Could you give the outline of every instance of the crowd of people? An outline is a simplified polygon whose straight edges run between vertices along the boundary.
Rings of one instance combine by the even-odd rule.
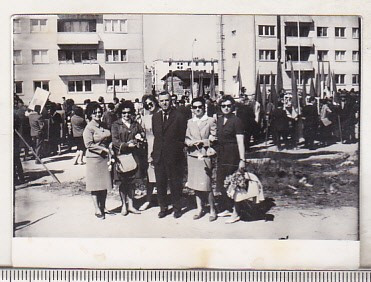
[[[240,220],[243,206],[229,197],[225,185],[225,178],[246,166],[246,153],[252,144],[271,139],[278,149],[301,146],[299,137],[304,137],[304,147],[314,149],[318,146],[325,146],[337,141],[348,143],[357,141],[356,126],[359,114],[359,106],[357,97],[348,93],[342,93],[340,103],[335,104],[329,99],[318,100],[311,96],[302,106],[299,112],[293,110],[289,99],[283,95],[276,105],[269,101],[264,105],[243,95],[238,101],[228,95],[221,95],[217,101],[212,101],[207,94],[187,102],[187,97],[180,98],[165,91],[155,95],[144,95],[141,102],[114,98],[113,103],[105,103],[103,96],[96,101],[85,100],[83,107],[76,105],[73,100],[68,99],[59,104],[48,101],[43,110],[37,104],[33,110],[27,109],[20,98],[15,97],[14,106],[14,183],[21,183],[25,181],[20,156],[23,149],[24,158],[28,158],[29,151],[25,143],[30,143],[35,153],[35,162],[39,163],[43,157],[61,153],[76,148],[73,165],[86,165],[86,189],[91,193],[96,217],[102,219],[111,212],[106,206],[107,191],[111,190],[113,186],[118,186],[122,204],[121,215],[139,214],[153,204],[153,191],[157,188],[157,200],[160,210],[157,217],[162,218],[172,213],[175,218],[182,217],[182,191],[184,186],[183,179],[186,175],[188,188],[194,190],[197,209],[193,218],[197,220],[206,214],[207,206],[209,207],[209,221],[214,221],[219,217],[230,217],[225,223],[233,223]],[[146,201],[137,210],[134,196],[137,181],[146,179]],[[213,166],[216,167],[216,189],[212,189]],[[166,196],[170,190],[170,199]]]

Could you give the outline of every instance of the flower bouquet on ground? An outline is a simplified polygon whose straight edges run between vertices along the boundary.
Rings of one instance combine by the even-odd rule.
[[[236,202],[239,202],[245,200],[249,200],[254,201],[257,203],[264,201],[263,187],[260,180],[256,175],[245,170],[238,170],[231,175],[227,176],[224,182],[224,186],[227,190],[227,195],[231,198]]]

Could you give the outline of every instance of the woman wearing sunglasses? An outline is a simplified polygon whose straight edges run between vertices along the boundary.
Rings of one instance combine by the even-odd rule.
[[[218,118],[217,125],[218,155],[217,164],[217,191],[221,193],[221,204],[220,202],[221,212],[217,215],[221,217],[230,216],[232,217],[225,223],[233,223],[239,221],[240,218],[238,214],[238,203],[234,203],[234,201],[227,196],[226,189],[224,186],[224,181],[227,176],[232,174],[239,169],[243,169],[245,165],[244,127],[241,120],[233,113],[235,108],[235,101],[232,96],[228,95],[221,97],[219,105],[222,115]]]
[[[134,181],[140,177],[141,166],[140,161],[140,151],[142,147],[144,133],[142,128],[135,120],[135,111],[134,104],[130,101],[126,99],[118,108],[117,114],[122,117],[120,118],[112,124],[111,130],[112,132],[112,141],[114,150],[118,155],[125,154],[127,155],[132,154],[137,166],[134,170],[123,172],[118,169],[118,177],[120,182],[119,191],[122,204],[121,214],[125,217],[129,212],[135,214],[141,214],[134,206],[133,203],[134,192],[135,188]]]
[[[153,114],[159,111],[158,100],[152,95],[146,95],[142,98],[144,109],[148,112],[142,118],[142,122],[141,124],[144,130],[147,143],[147,158],[148,162],[147,175],[147,190],[146,201],[138,210],[143,211],[149,208],[152,198],[153,191],[156,183],[153,161],[151,155],[153,150],[153,146],[154,138],[152,127],[152,118]]]
[[[191,108],[193,114],[193,118],[189,119],[187,125],[185,142],[188,148],[188,155],[187,159],[188,169],[188,187],[195,191],[197,208],[197,212],[192,219],[196,220],[200,218],[204,215],[203,202],[203,198],[207,198],[210,208],[210,214],[209,221],[211,222],[217,220],[213,193],[211,188],[212,166],[209,152],[214,150],[210,146],[212,142],[216,140],[216,123],[214,118],[208,117],[205,113],[205,100],[202,98],[196,98],[192,100]]]
[[[103,128],[101,121],[103,111],[100,105],[96,102],[92,102],[87,105],[86,112],[87,117],[90,121],[85,128],[83,132],[83,138],[86,149],[86,189],[91,192],[92,197],[95,210],[95,216],[101,219],[105,219],[105,213],[110,213],[106,210],[105,206],[107,194],[107,190],[111,189],[112,185],[110,172],[107,165],[109,151],[108,146],[111,140],[111,134],[109,130]]]

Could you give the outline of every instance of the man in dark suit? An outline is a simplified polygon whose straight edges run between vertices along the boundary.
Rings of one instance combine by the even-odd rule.
[[[161,107],[161,111],[153,114],[152,121],[154,141],[152,156],[155,169],[156,183],[158,194],[158,202],[160,207],[159,218],[165,217],[168,213],[168,206],[166,202],[167,186],[169,182],[174,213],[174,218],[179,218],[181,214],[180,200],[182,191],[182,183],[184,168],[185,157],[183,152],[187,124],[184,115],[171,106],[171,95],[167,92],[161,92],[158,97],[159,106]]]

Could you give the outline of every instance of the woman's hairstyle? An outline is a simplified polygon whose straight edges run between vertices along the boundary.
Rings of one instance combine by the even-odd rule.
[[[98,102],[94,101],[88,104],[86,108],[86,112],[85,112],[88,119],[91,120],[91,116],[95,110],[100,109],[102,112],[103,114],[103,110],[102,108],[99,104]]]
[[[201,97],[197,97],[193,99],[191,103],[192,106],[195,102],[200,102],[203,104],[201,105],[205,107],[205,99]]]
[[[119,105],[117,112],[120,117],[121,117],[122,112],[123,110],[128,108],[129,109],[131,114],[135,114],[135,108],[133,102],[129,100],[125,100],[124,102]]]
[[[80,116],[78,117],[82,117],[84,116],[83,109],[81,107],[77,106],[73,106],[73,109],[72,109],[75,115]]]
[[[144,95],[142,98],[143,107],[147,110],[149,110],[148,105],[146,103],[147,100],[149,100],[153,102],[156,107],[160,106],[158,104],[158,102],[155,96],[151,95]]]
[[[230,101],[232,105],[232,112],[235,108],[235,102],[234,98],[230,95],[224,95],[226,96],[222,96],[221,99],[220,99],[218,104],[221,109],[221,104],[227,101]]]

